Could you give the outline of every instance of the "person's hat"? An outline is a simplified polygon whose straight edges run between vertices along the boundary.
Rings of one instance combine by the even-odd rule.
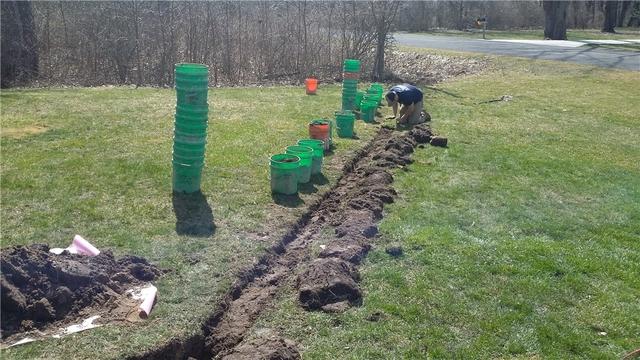
[[[389,101],[395,101],[397,94],[395,91],[390,91],[386,94],[385,98]]]

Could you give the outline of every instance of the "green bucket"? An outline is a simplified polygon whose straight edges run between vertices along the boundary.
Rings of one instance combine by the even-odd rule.
[[[355,102],[355,107],[358,111],[360,108],[360,107],[364,93],[365,92],[359,91],[356,93]]]
[[[208,123],[208,118],[206,117],[191,117],[178,114],[176,114],[175,117],[175,123],[178,124],[194,127],[200,127],[204,126],[206,127]]]
[[[354,125],[354,119],[340,118],[341,119],[336,119],[337,129],[337,135],[342,138],[353,138],[354,133],[353,129]]]
[[[202,172],[203,164],[197,165],[184,164],[174,161],[173,164],[173,190],[180,192],[193,193],[200,190]]]
[[[177,105],[191,105],[208,106],[207,100],[208,96],[208,89],[197,90],[187,89],[183,89],[176,87]]]
[[[179,63],[175,65],[175,73],[180,75],[196,77],[208,77],[208,68],[206,65],[193,63]]]
[[[355,119],[355,115],[352,111],[344,110],[342,111],[336,111],[334,114],[337,120],[338,119],[342,118],[347,119]]]
[[[345,111],[351,111],[355,109],[355,99],[351,100],[345,99],[343,99],[342,104],[342,109]]]
[[[287,195],[297,194],[298,174],[300,163],[300,157],[289,154],[277,154],[270,157],[271,185],[271,191],[275,193],[279,193]]]
[[[207,132],[207,123],[188,123],[176,121],[175,126],[175,130],[181,133],[187,134],[191,134],[199,136],[205,136],[206,138]]]
[[[180,90],[199,91],[204,91],[208,90],[208,79],[199,79],[181,78],[176,75],[176,80],[175,85],[176,89]]]
[[[180,130],[174,130],[174,142],[184,144],[194,144],[192,145],[201,144],[206,144],[206,134],[194,134],[178,131]]]
[[[297,142],[297,145],[311,147],[313,150],[311,173],[312,175],[321,173],[324,153],[324,141],[315,139],[302,139]]]
[[[183,139],[180,138],[176,138],[174,135],[174,148],[178,148],[188,150],[194,151],[196,150],[200,150],[204,151],[206,144],[207,143],[206,138],[201,140],[200,142],[195,141],[187,142],[181,140]]]
[[[174,162],[182,164],[187,165],[195,166],[204,164],[204,154],[200,155],[183,154],[179,152],[174,151],[172,157]]]
[[[179,104],[176,107],[176,115],[187,118],[192,119],[207,119],[209,112],[209,105],[193,105]]]
[[[286,154],[295,155],[300,158],[300,165],[298,169],[298,183],[306,183],[310,181],[313,153],[313,148],[306,146],[295,145],[286,147]]]
[[[363,121],[367,123],[371,123],[374,122],[375,118],[375,112],[377,108],[377,103],[373,103],[369,101],[368,101],[361,103],[361,117]]]
[[[361,64],[359,60],[355,59],[346,59],[344,62],[343,66],[343,70],[347,72],[359,72]]]
[[[178,154],[182,156],[192,157],[199,156],[204,156],[205,152],[205,148],[204,144],[191,147],[178,143],[173,144],[173,153]]]

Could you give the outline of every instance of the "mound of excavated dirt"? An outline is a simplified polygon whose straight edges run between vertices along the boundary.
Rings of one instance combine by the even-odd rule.
[[[448,56],[405,51],[393,51],[386,59],[389,63],[393,64],[393,72],[388,80],[393,80],[403,82],[426,84],[432,84],[460,76],[478,73],[487,68],[489,61],[485,59]]]
[[[359,274],[356,268],[350,263],[340,259],[332,258],[320,258],[313,261],[306,270],[298,277],[299,299],[302,306],[307,309],[312,310],[319,309],[326,305],[346,301],[352,304],[358,304],[361,300],[362,294],[356,282],[359,278]]]
[[[161,274],[160,270],[142,258],[134,256],[125,256],[116,260],[108,250],[94,257],[70,254],[66,251],[60,255],[50,254],[48,245],[36,244],[27,246],[19,246],[3,249],[0,256],[1,278],[1,326],[2,338],[15,333],[41,328],[54,321],[75,318],[79,311],[87,307],[107,303],[134,285],[154,280]]]
[[[233,352],[222,357],[222,360],[252,360],[256,359],[267,360],[296,360],[302,358],[296,347],[294,342],[272,333],[267,334],[262,334],[257,337],[246,340],[233,349]]]

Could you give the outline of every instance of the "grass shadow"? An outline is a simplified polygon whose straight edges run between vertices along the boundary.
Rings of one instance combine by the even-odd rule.
[[[173,192],[172,199],[173,207],[176,218],[176,233],[179,235],[185,235],[201,237],[208,237],[214,235],[216,229],[212,210],[206,198],[202,192],[198,192],[190,194],[179,192]]]
[[[286,207],[295,208],[305,203],[304,202],[297,193],[292,195],[288,195],[276,193],[272,193],[272,198],[275,203]]]

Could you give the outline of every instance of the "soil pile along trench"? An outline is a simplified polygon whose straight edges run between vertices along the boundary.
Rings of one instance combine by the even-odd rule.
[[[150,264],[143,258],[132,256],[125,256],[117,259],[107,250],[94,257],[70,254],[66,251],[59,255],[51,254],[47,245],[39,244],[26,246],[17,246],[3,249],[0,257],[1,275],[0,281],[1,291],[1,327],[3,341],[14,334],[35,330],[46,330],[80,318],[91,311],[106,315],[118,305],[118,299],[124,296],[125,291],[137,285],[154,280],[162,274],[161,270]]]
[[[393,177],[389,170],[411,163],[410,155],[418,144],[428,143],[432,135],[430,128],[424,123],[407,132],[397,132],[383,127],[374,139],[345,166],[343,175],[334,187],[309,208],[287,235],[249,270],[242,274],[203,327],[202,333],[185,340],[175,339],[164,346],[130,359],[184,359],[191,357],[198,359],[223,358],[230,359],[260,357],[271,346],[280,349],[278,353],[292,354],[288,341],[272,334],[260,340],[242,341],[261,313],[272,301],[282,285],[295,282],[298,290],[300,305],[309,310],[340,311],[360,303],[362,294],[357,284],[359,277],[356,267],[371,248],[369,242],[378,233],[377,222],[381,219],[384,205],[393,201],[396,194],[392,187]],[[311,245],[316,239],[318,234],[327,226],[335,228],[335,236],[316,259],[311,259]],[[251,344],[261,344],[253,353]],[[299,358],[299,353],[294,355],[279,358]]]

